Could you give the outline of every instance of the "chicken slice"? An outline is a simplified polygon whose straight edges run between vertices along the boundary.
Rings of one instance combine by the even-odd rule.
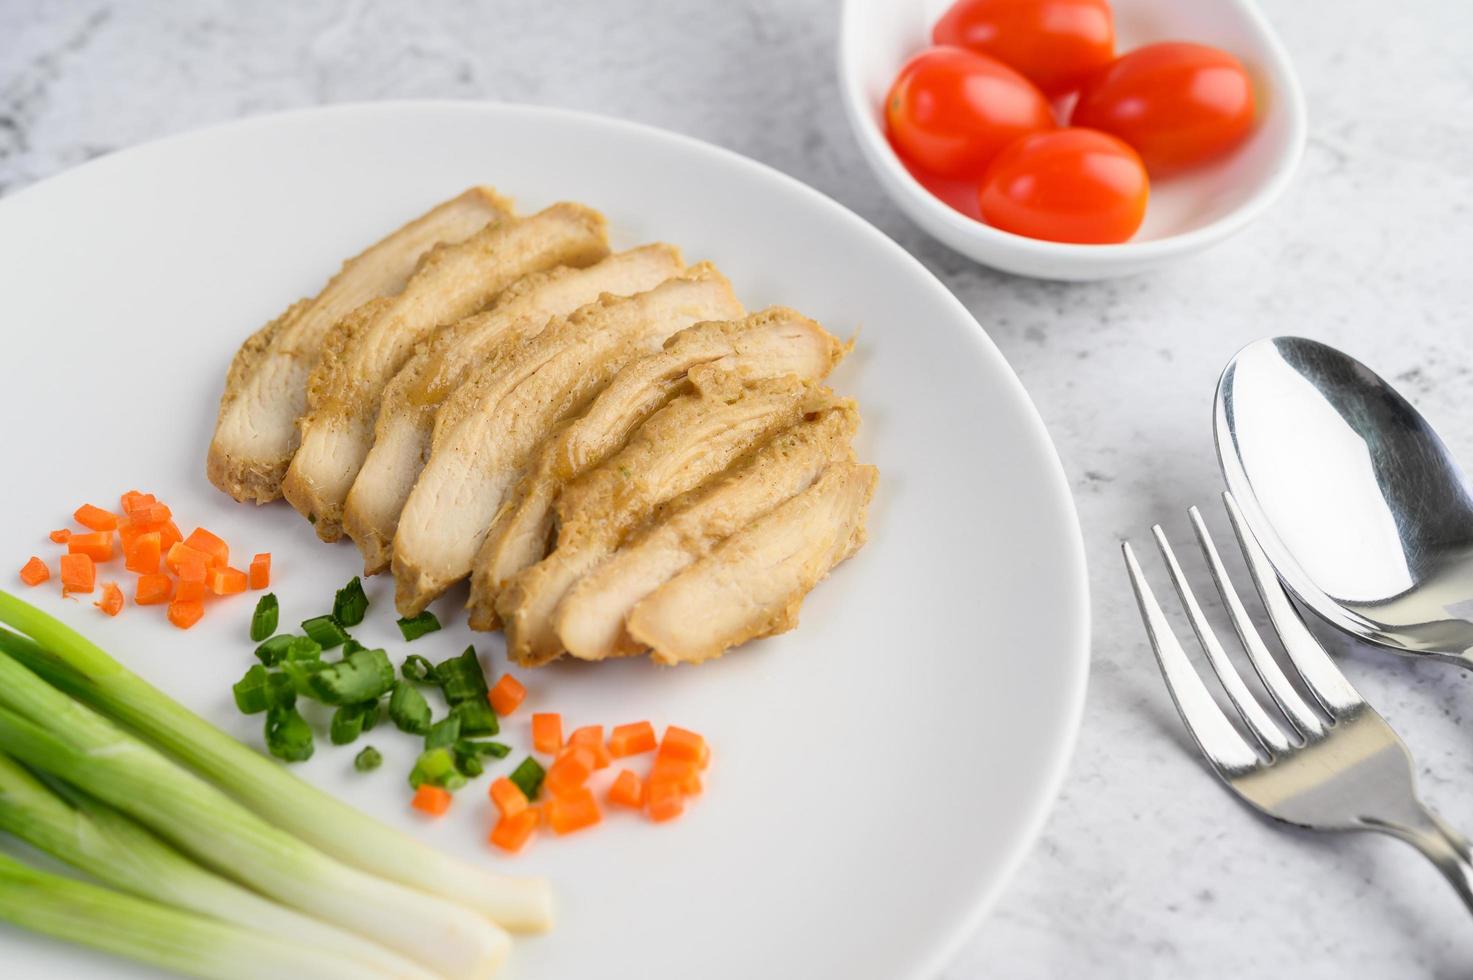
[[[621,542],[656,513],[657,508],[725,470],[732,462],[808,414],[831,409],[838,401],[831,391],[815,383],[791,377],[753,381],[703,365],[689,373],[697,392],[677,399],[651,417],[618,454],[565,489],[557,506],[557,546],[546,558],[515,576],[499,595],[494,606],[506,629],[508,657],[528,667],[544,663],[564,652],[553,627],[555,609],[573,585],[615,551]],[[487,618],[485,599],[473,590],[470,599],[472,628]]]
[[[525,275],[561,265],[583,267],[608,255],[604,218],[594,210],[564,202],[524,219],[510,219],[488,227],[460,244],[433,249],[399,295],[370,302],[339,322],[324,342],[321,357],[308,382],[307,411],[299,421],[300,443],[281,486],[284,497],[314,525],[319,537],[329,542],[341,536],[342,505],[371,444],[373,427],[382,391],[419,341],[439,325],[458,320],[486,307],[507,287]]]
[[[576,657],[592,660],[640,652],[644,649],[625,632],[625,619],[636,604],[692,564],[708,556],[720,542],[810,486],[830,463],[853,460],[850,442],[860,418],[852,405],[845,403],[776,435],[714,485],[696,490],[671,503],[661,520],[577,582],[557,607],[553,625],[564,647]]]
[[[772,308],[738,320],[695,324],[667,340],[663,350],[627,365],[592,404],[587,413],[545,442],[489,531],[472,572],[473,591],[488,608],[507,579],[545,557],[553,525],[553,506],[564,485],[601,463],[624,445],[631,432],[672,398],[688,389],[686,373],[695,366],[708,363],[755,378],[788,375],[815,380],[824,378],[845,353],[845,347],[817,323],[787,308]]]
[[[396,582],[396,603],[402,615],[415,615],[448,587],[470,574],[475,556],[509,488],[515,484],[533,451],[558,425],[581,413],[622,366],[658,348],[668,336],[698,321],[739,317],[743,311],[725,278],[705,263],[651,290],[626,298],[607,296],[548,326],[540,334],[512,351],[501,351],[462,385],[437,417],[430,458],[404,506],[393,544],[392,568]]]
[[[877,479],[876,468],[847,461],[832,463],[812,486],[781,504],[771,512],[727,538],[715,550],[635,605],[628,617],[627,630],[636,642],[651,648],[653,660],[666,665],[702,662],[750,639],[780,633],[796,627],[802,598],[838,564],[854,554],[865,542],[865,512]]]
[[[349,260],[316,297],[302,300],[246,340],[231,363],[207,460],[207,476],[214,485],[236,499],[263,504],[279,498],[283,478],[297,444],[297,420],[306,408],[306,380],[317,362],[322,340],[340,319],[368,301],[396,294],[403,289],[423,255],[437,244],[462,242],[489,224],[510,216],[512,203],[487,188],[476,187],[436,207]]]
[[[415,352],[385,389],[375,425],[373,444],[345,500],[343,526],[364,555],[366,575],[387,570],[391,557],[391,545],[401,510],[429,454],[435,417],[442,402],[478,364],[503,345],[515,345],[540,333],[551,319],[567,315],[605,294],[628,295],[648,290],[684,268],[677,248],[656,243],[624,252],[582,269],[564,267],[527,276],[506,290],[492,309],[442,327],[417,346]]]

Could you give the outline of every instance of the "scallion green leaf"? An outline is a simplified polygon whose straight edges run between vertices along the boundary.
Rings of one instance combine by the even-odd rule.
[[[433,612],[426,610],[413,618],[399,618],[397,622],[405,641],[412,641],[430,632],[437,631],[442,627]]]
[[[309,637],[292,636],[286,645],[282,660],[303,662],[320,660],[323,647],[316,641]]]
[[[370,725],[366,724],[379,711],[379,703],[376,699],[352,704],[342,705],[334,712],[330,727],[330,739],[333,744],[344,745],[353,742]]]
[[[341,657],[346,658],[359,651],[367,649],[365,645],[350,636],[344,643],[341,652]]]
[[[394,684],[389,703],[389,716],[400,730],[414,734],[423,735],[429,731],[431,720],[431,709],[422,694],[408,682],[400,681]]]
[[[269,679],[268,673],[264,665],[258,663],[251,666],[243,677],[232,688],[236,706],[243,714],[255,714],[267,710],[266,690]]]
[[[333,616],[328,615],[311,618],[302,622],[301,629],[324,650],[333,648],[341,645],[350,638],[346,632]]]
[[[279,666],[282,674],[289,679],[291,686],[298,695],[315,699],[317,696],[311,685],[311,679],[312,675],[327,669],[329,665],[319,660],[283,660]]]
[[[251,620],[250,631],[251,640],[258,643],[265,640],[273,634],[277,628],[279,616],[279,607],[277,597],[272,593],[267,593],[259,599]]]
[[[459,720],[462,734],[469,735],[499,735],[499,723],[497,717],[486,700],[466,700],[453,706],[449,714]]]
[[[426,783],[453,791],[465,785],[467,779],[456,767],[453,755],[449,749],[444,746],[426,750],[420,754],[409,776],[409,784],[416,789]]]
[[[313,731],[294,706],[280,706],[268,709],[265,727],[265,741],[271,754],[287,762],[304,761],[313,755]]]
[[[294,640],[299,639],[287,633],[271,637],[257,647],[254,654],[266,667],[274,667],[285,657],[288,649]]]
[[[451,706],[470,701],[477,701],[485,703],[488,690],[485,675],[473,646],[468,646],[459,656],[445,660],[435,666],[435,676]]]
[[[469,778],[476,778],[484,772],[483,757],[504,758],[510,751],[510,747],[501,743],[460,738],[456,741],[452,747],[458,769]]]
[[[369,603],[359,577],[355,576],[343,589],[338,590],[335,597],[332,616],[341,626],[355,626],[361,623],[365,616]]]
[[[359,651],[310,675],[311,696],[326,704],[337,705],[348,705],[376,699],[389,692],[395,683],[393,666],[382,649]]]
[[[520,788],[529,801],[535,799],[541,787],[545,774],[545,770],[533,757],[529,756],[510,774],[509,779]]]
[[[452,745],[459,739],[461,732],[461,726],[460,719],[452,715],[431,725],[425,737],[425,748],[430,749],[444,747]]]
[[[370,745],[365,747],[354,758],[354,768],[360,772],[367,772],[377,769],[382,763],[382,755],[376,748]]]
[[[410,654],[402,664],[401,672],[405,680],[417,683],[438,683],[432,663],[426,657]]]

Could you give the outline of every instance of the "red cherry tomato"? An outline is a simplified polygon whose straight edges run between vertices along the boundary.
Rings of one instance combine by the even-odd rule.
[[[1110,63],[1114,50],[1114,30],[1112,14],[1107,0],[958,0],[934,26],[932,38],[935,44],[957,46],[995,57],[1030,79],[1044,92],[1053,97],[1076,88],[1092,73]]]
[[[1031,238],[1074,243],[1116,243],[1128,240],[1141,224],[1147,204],[1149,184],[1146,171],[1134,149],[1115,137],[1093,130],[1068,128],[1021,137],[996,156],[987,171],[980,188],[979,205],[984,220],[994,227]]]
[[[916,56],[901,70],[887,97],[885,117],[890,138],[898,153],[921,169],[946,177],[978,177],[995,154],[1020,135],[1054,127],[1055,123],[1048,101],[1026,78],[994,59],[958,48],[932,48]]]
[[[1098,129],[1118,136],[1137,149],[1151,174],[1159,176],[1203,163],[1232,149],[1244,139],[1252,127],[1254,115],[1253,85],[1244,67],[1234,56],[1217,49],[1192,43],[1162,43],[1142,47],[1124,55],[1087,82],[1072,113],[1071,124]]]

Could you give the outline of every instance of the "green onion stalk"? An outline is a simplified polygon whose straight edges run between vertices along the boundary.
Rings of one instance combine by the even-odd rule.
[[[200,867],[129,818],[80,792],[49,786],[9,757],[0,753],[0,831],[6,831],[111,886],[155,902],[188,910],[300,946],[353,960],[374,976],[433,980],[435,975],[375,943],[264,899],[260,895]]]
[[[34,770],[53,776],[124,812],[198,860],[277,901],[373,939],[450,978],[487,978],[499,967],[509,949],[509,937],[498,926],[462,906],[343,865],[285,831],[276,828],[228,796],[53,687],[9,657],[0,657],[0,749]]]
[[[0,919],[43,934],[138,960],[161,968],[210,980],[253,980],[262,976],[290,977],[296,980],[350,980],[377,975],[361,962],[101,887],[37,870],[0,853]]]
[[[0,621],[24,636],[0,630],[0,649],[58,688],[137,732],[169,755],[276,826],[295,835],[337,859],[371,873],[466,905],[507,929],[518,932],[542,932],[551,926],[551,893],[544,879],[493,875],[453,859],[381,823],[304,782],[280,766],[227,735],[144,681],[68,626],[10,594],[0,591]]]

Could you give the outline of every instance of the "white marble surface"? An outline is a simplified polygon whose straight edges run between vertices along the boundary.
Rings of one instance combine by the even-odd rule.
[[[1461,977],[1473,974],[1473,927],[1437,874],[1393,841],[1282,832],[1233,804],[1190,753],[1151,661],[1118,560],[1117,540],[1161,519],[1183,536],[1187,504],[1208,504],[1219,486],[1209,433],[1210,394],[1220,367],[1243,342],[1276,331],[1308,334],[1348,348],[1402,383],[1465,458],[1473,460],[1473,417],[1467,413],[1473,320],[1473,77],[1468,66],[1473,7],[1462,0],[1269,4],[1308,90],[1312,134],[1302,173],[1285,200],[1258,225],[1215,251],[1154,275],[1098,285],[1043,284],[986,272],[927,240],[882,197],[843,125],[833,79],[834,5],[790,0],[393,3],[127,3],[0,0],[0,194],[105,152],[211,122],[317,103],[402,97],[486,98],[566,106],[638,119],[722,144],[787,171],[852,207],[916,253],[969,305],[1021,375],[1051,428],[1076,492],[1091,562],[1096,635],[1088,710],[1071,775],[1039,845],[989,921],[954,960],[947,977]],[[1453,822],[1473,831],[1473,683],[1452,669],[1351,652],[1345,670],[1404,736],[1419,761],[1425,796]]]

